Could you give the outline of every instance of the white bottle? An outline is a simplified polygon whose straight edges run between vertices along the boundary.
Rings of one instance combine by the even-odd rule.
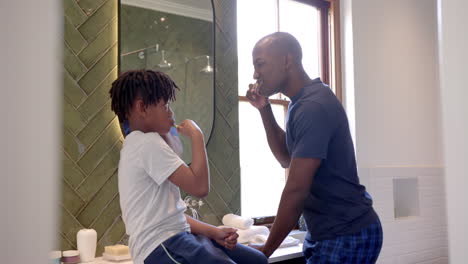
[[[79,252],[80,258],[82,263],[94,261],[95,257],[97,242],[97,234],[95,230],[93,229],[81,229],[77,234],[77,248]]]

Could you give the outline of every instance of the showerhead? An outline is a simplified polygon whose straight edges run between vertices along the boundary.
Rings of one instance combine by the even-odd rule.
[[[207,57],[207,65],[203,68],[200,70],[200,73],[206,74],[210,74],[213,73],[213,68],[210,64],[210,58],[207,54],[206,59]]]
[[[165,52],[166,51],[162,50],[162,56],[161,61],[158,65],[159,68],[164,69],[169,69],[173,68],[173,67],[172,63],[168,62],[165,58]]]
[[[165,60],[163,61],[162,62],[158,64],[158,67],[162,69],[169,69],[173,67],[171,63],[170,63]]]
[[[213,73],[213,68],[209,65],[208,65],[205,67],[201,70],[200,69],[200,73],[209,74]]]

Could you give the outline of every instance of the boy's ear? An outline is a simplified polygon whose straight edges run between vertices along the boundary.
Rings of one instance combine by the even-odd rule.
[[[144,116],[146,113],[146,108],[144,104],[143,100],[139,99],[136,99],[135,102],[135,107],[136,113],[140,116]]]

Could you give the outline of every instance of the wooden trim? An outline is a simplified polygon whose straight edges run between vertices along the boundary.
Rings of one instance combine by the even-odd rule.
[[[253,218],[254,222],[254,225],[265,225],[272,224],[274,222],[275,218],[275,216],[267,216],[263,217],[257,217]]]
[[[267,216],[263,217],[256,217],[252,218],[254,221],[254,225],[261,226],[265,226],[269,228],[269,230],[272,226],[275,220],[276,216]],[[299,223],[295,223],[297,224],[292,228],[295,229],[299,229]]]
[[[275,99],[269,99],[270,103],[273,104],[277,105],[281,105],[287,108],[289,104],[289,101],[285,100]],[[249,102],[249,101],[246,96],[239,96],[239,101],[245,102]]]
[[[330,84],[330,82],[329,57],[329,25],[328,21],[329,17],[329,8],[323,7],[319,9],[319,29],[320,27],[319,36],[319,49],[320,71],[320,76],[322,80],[325,84]]]
[[[325,0],[293,0],[295,1],[303,3],[314,6],[315,7],[319,9],[322,8],[330,8],[330,2]]]
[[[331,0],[331,6],[330,10],[331,18],[330,20],[331,28],[331,79],[334,90],[335,88],[335,93],[338,98],[341,102],[343,98],[342,83],[342,72],[341,49],[341,33],[340,10],[340,0]]]

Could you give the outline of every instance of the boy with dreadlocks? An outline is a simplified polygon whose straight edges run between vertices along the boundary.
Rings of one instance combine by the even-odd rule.
[[[220,228],[196,220],[184,214],[185,204],[181,199],[179,188],[196,197],[206,196],[209,191],[209,172],[203,135],[199,127],[192,120],[185,120],[176,127],[178,133],[189,138],[192,144],[192,164],[186,165],[166,142],[164,138],[175,124],[169,103],[175,100],[175,91],[179,87],[165,73],[148,70],[135,70],[126,72],[113,82],[110,92],[112,109],[120,119],[127,122],[130,130],[124,141],[119,163],[118,182],[122,215],[129,238],[129,244],[135,264],[194,263],[208,264],[213,263],[267,263],[267,259],[261,252],[249,247],[238,244],[236,230],[232,228]]]

